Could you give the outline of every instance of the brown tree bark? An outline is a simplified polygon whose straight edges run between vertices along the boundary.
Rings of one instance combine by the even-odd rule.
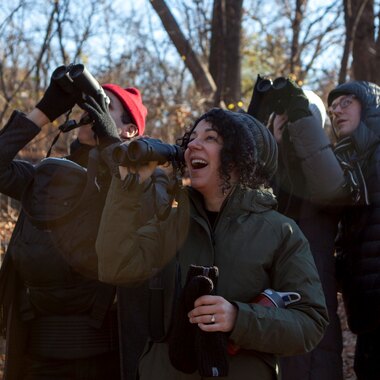
[[[215,0],[213,9],[211,43],[210,47],[209,64],[210,71],[217,85],[217,90],[215,94],[214,103],[219,105],[222,101],[227,105],[235,106],[241,98],[241,54],[240,49],[241,33],[242,11],[243,0]]]
[[[358,22],[356,32],[354,35],[352,55],[353,57],[352,65],[353,77],[357,80],[375,81],[374,68],[374,63],[376,55],[376,50],[374,37],[375,33],[374,16],[374,0],[362,1],[360,5],[356,4],[359,9],[361,4],[363,8],[361,15],[358,15]],[[357,4],[358,0],[354,0]]]
[[[290,67],[290,72],[295,75],[296,78],[300,78],[301,70],[301,66],[300,45],[299,40],[302,20],[304,19],[304,11],[307,5],[307,0],[296,0],[296,5],[294,17],[292,21],[292,25],[293,35],[291,46]]]
[[[338,83],[341,84],[346,81],[347,75],[348,63],[352,49],[353,39],[353,29],[351,25],[353,17],[352,0],[343,0],[345,25],[346,30],[344,48],[340,68],[338,79]]]
[[[377,73],[377,64],[379,60],[380,51],[378,46],[380,42],[375,40],[375,27],[374,4],[374,0],[343,0],[345,17],[346,33],[344,50],[341,62],[341,69],[339,75],[339,83],[345,82],[348,76],[356,80],[363,80],[380,83],[380,74]],[[349,57],[352,53],[352,65],[350,71],[348,68]]]

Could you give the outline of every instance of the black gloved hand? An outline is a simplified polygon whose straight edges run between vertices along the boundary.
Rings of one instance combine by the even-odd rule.
[[[51,80],[49,85],[44,94],[41,100],[37,103],[36,108],[40,109],[49,119],[51,121],[55,120],[56,118],[65,113],[71,109],[75,106],[77,100],[75,94],[66,92],[53,80]]]
[[[309,109],[309,101],[307,97],[300,86],[297,85],[294,81],[289,79],[287,85],[290,97],[289,106],[288,104],[287,111],[288,117],[290,122],[294,122],[304,117],[313,115]]]
[[[251,99],[250,103],[248,107],[247,113],[252,116],[264,123],[267,121],[262,119],[266,118],[266,116],[264,116],[265,113],[267,111],[262,108],[266,108],[263,103],[264,103],[264,98],[266,97],[267,93],[268,92],[259,91],[258,88],[263,81],[267,80],[268,79],[262,77],[258,73],[257,77],[253,90]]]
[[[101,93],[99,93],[96,98],[94,98],[88,95],[85,97],[85,101],[77,104],[88,113],[93,121],[93,125],[92,129],[99,140],[99,145],[103,148],[107,146],[116,142],[121,141],[114,121],[109,113],[108,109],[107,98]]]

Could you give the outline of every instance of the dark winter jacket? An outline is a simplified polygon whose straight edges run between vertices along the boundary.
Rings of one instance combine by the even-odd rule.
[[[106,318],[116,318],[108,314],[114,298],[115,289],[96,280],[83,277],[69,266],[56,246],[50,231],[37,228],[22,211],[16,225],[6,255],[7,265],[1,268],[1,278],[14,278],[13,284],[1,281],[2,293],[13,292],[13,296],[6,295],[2,299],[3,315],[7,324],[7,358],[5,372],[5,379],[17,378],[17,372],[23,368],[22,362],[25,352],[31,352],[43,356],[55,358],[77,358],[99,354],[116,348],[116,330],[102,327]],[[35,175],[37,169],[31,163],[14,159],[17,153],[40,132],[40,129],[20,112],[14,112],[9,121],[0,134],[0,192],[20,201],[26,188]],[[101,343],[94,344],[94,337]],[[66,328],[57,328],[63,324]],[[72,326],[77,326],[78,330],[74,330]],[[16,272],[12,276],[11,271]],[[37,265],[34,260],[38,260]]]
[[[272,210],[276,203],[270,193],[236,188],[225,203],[212,230],[205,213],[200,194],[190,188],[182,191],[179,197],[178,206],[164,222],[153,220],[137,231],[136,223],[125,224],[119,229],[109,229],[110,223],[120,225],[123,219],[136,220],[141,200],[140,188],[124,192],[119,179],[113,178],[100,225],[97,243],[97,251],[99,259],[99,278],[103,281],[116,284],[137,282],[154,274],[158,268],[164,267],[164,321],[167,332],[171,322],[173,298],[176,288],[176,263],[179,264],[183,285],[190,264],[209,266],[216,265],[219,269],[219,279],[216,293],[234,303],[238,309],[236,324],[229,337],[245,350],[230,358],[228,379],[248,379],[255,378],[263,380],[278,378],[278,368],[277,355],[302,353],[310,350],[320,341],[327,323],[327,318],[322,289],[307,242],[294,222]],[[201,379],[198,373],[187,375],[174,369],[169,360],[166,342],[151,343],[147,347],[139,366],[141,379]],[[303,299],[287,309],[271,309],[250,303],[261,291],[269,287],[283,291],[297,290]]]
[[[338,266],[342,279],[342,289],[350,328],[353,332],[358,333],[374,330],[380,328],[380,87],[374,84],[366,82],[350,82],[339,86],[329,94],[329,105],[335,97],[345,94],[354,94],[362,106],[361,120],[360,124],[350,137],[345,139],[348,143],[346,151],[348,155],[348,162],[353,167],[357,162],[365,179],[360,191],[362,194],[358,203],[346,208],[340,224],[340,232],[338,238]],[[362,200],[366,197],[362,192],[367,192],[368,205]],[[356,173],[358,178],[361,174]]]
[[[16,379],[18,370],[22,369],[23,354],[28,351],[46,357],[71,359],[96,355],[116,349],[118,345],[116,322],[117,316],[114,302],[116,287],[85,277],[76,271],[84,264],[78,261],[79,267],[73,267],[67,262],[65,253],[51,230],[37,228],[26,213],[21,210],[0,274],[0,294],[5,320],[9,315],[7,333],[7,346],[6,379]],[[38,167],[26,162],[14,159],[17,153],[41,131],[20,112],[14,112],[9,121],[0,134],[0,191],[15,199],[25,201],[24,190],[31,191],[30,185],[38,172]],[[139,334],[133,334],[131,343],[123,330],[119,333],[123,344],[127,343],[133,347],[128,357],[137,358],[142,351],[147,335],[148,328],[144,322],[145,312],[141,317]],[[76,147],[68,158],[83,166],[87,165],[90,149],[86,146],[77,143]],[[85,220],[72,218],[70,222],[79,223],[77,228],[73,227],[69,236],[63,236],[68,242],[75,241],[75,232],[97,231],[97,220],[86,221],[95,225],[95,229],[83,228],[79,225]],[[120,300],[119,307],[121,322],[125,319],[126,308],[125,304],[132,297],[126,291],[119,289]],[[146,285],[143,290],[136,289],[136,295],[140,295],[139,299],[133,298],[128,307],[133,308],[133,301],[139,307],[145,307],[148,297],[141,298],[147,291]],[[142,211],[147,213],[145,219],[152,217],[155,209],[149,200]],[[168,179],[162,173],[156,181],[166,189]],[[100,196],[92,207],[101,210],[104,197]],[[135,369],[135,364],[130,359],[127,370],[131,377]],[[91,261],[97,261],[94,246],[89,251],[92,255]],[[93,242],[96,236],[88,236]],[[165,191],[162,201],[167,200]],[[24,254],[30,251],[30,255]]]
[[[308,354],[282,358],[281,362],[284,380],[316,380],[320,379],[333,380],[339,380],[343,379],[341,355],[342,351],[342,339],[340,321],[337,312],[337,289],[335,273],[334,245],[339,217],[339,211],[335,206],[335,201],[341,199],[345,192],[345,181],[344,174],[335,156],[330,142],[319,120],[313,116],[308,116],[300,119],[293,123],[288,123],[279,146],[279,164],[274,191],[279,203],[278,210],[296,221],[309,243],[323,288],[330,321],[323,338],[316,348]]]

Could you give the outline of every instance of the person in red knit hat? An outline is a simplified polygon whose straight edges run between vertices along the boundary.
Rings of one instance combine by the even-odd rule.
[[[110,100],[109,109],[109,113],[115,123],[120,139],[126,141],[138,136],[143,135],[145,130],[145,121],[147,114],[147,110],[142,101],[142,98],[140,92],[137,88],[131,87],[123,88],[115,84],[105,84],[102,86]],[[93,133],[91,124],[81,125],[78,131],[78,139],[81,143],[96,146],[96,140]]]
[[[145,121],[147,113],[147,109],[143,104],[141,95],[139,90],[133,87],[123,88],[114,84],[106,84],[102,86],[106,93],[110,98],[111,101],[109,109],[111,116],[114,116],[115,110],[118,110],[114,100],[118,99],[125,111],[119,120],[117,116],[113,118],[118,129],[121,121],[122,124],[127,124],[132,128],[128,132],[135,129],[131,126],[133,125],[137,126],[137,135],[143,135],[145,128]],[[129,138],[134,137],[136,134],[131,137],[129,133],[126,137]],[[123,133],[120,137],[124,138]]]

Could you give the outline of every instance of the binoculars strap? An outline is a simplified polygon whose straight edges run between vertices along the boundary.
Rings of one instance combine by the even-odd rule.
[[[53,140],[48,151],[45,158],[50,157],[51,153],[53,147],[56,143],[63,130],[62,130],[60,126],[58,133]],[[66,124],[69,120],[69,116],[71,112],[71,110],[70,110],[66,113],[65,118],[66,118],[64,124]]]

